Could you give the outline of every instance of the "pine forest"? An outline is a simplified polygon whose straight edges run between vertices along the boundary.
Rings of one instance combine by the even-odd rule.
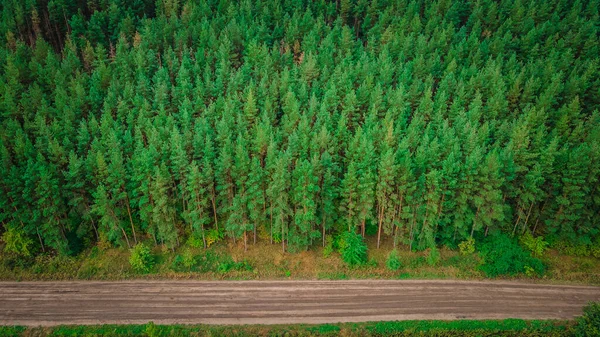
[[[345,237],[343,245],[360,245],[365,236],[375,245],[417,252],[443,246],[457,249],[461,243],[493,237],[542,236],[551,244],[592,245],[600,241],[600,2],[596,0],[477,0],[335,0],[197,0],[4,0],[0,6],[0,233],[6,243],[36,254],[74,255],[99,243],[128,249],[141,242],[173,251],[191,241],[204,248],[221,239],[249,247],[258,243],[278,246],[282,252],[295,253],[327,246],[334,237]]]

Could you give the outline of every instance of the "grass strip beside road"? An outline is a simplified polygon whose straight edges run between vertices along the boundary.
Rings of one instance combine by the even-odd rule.
[[[240,337],[249,336],[404,336],[510,336],[521,337],[544,336],[572,336],[575,323],[571,321],[506,319],[502,320],[415,321],[400,321],[309,325],[300,324],[296,325],[244,325],[232,326],[210,325],[157,325],[150,323],[143,325],[111,325],[89,326],[61,326],[46,328],[32,328],[8,326],[0,327],[0,337],[27,337],[31,336],[42,337],[76,337],[87,336],[147,337],[210,336]]]

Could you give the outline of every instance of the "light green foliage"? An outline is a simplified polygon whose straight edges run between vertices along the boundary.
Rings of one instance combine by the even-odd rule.
[[[160,328],[155,325],[154,322],[150,322],[146,324],[144,333],[149,337],[156,337],[160,336]]]
[[[189,270],[193,269],[192,268],[195,264],[195,257],[190,249],[185,249],[182,255],[182,262],[183,266]]]
[[[440,253],[437,247],[434,246],[430,248],[427,257],[427,263],[431,266],[436,266],[439,262],[441,258]]]
[[[341,255],[344,262],[350,266],[354,266],[364,264],[367,260],[367,247],[361,235],[354,232],[346,232],[341,235],[341,239],[339,242],[339,250]]]
[[[211,229],[206,232],[206,239],[207,247],[209,247],[213,244],[223,239],[224,235],[224,232],[216,229]]]
[[[575,337],[596,337],[600,336],[600,302],[591,302],[586,306],[584,307],[582,316],[577,318],[577,324],[575,330]]]
[[[528,232],[521,237],[521,243],[536,257],[541,257],[548,246],[548,242],[544,241],[544,238],[541,236],[534,238],[532,234]]]
[[[336,250],[335,244],[335,240],[333,236],[329,235],[327,236],[326,237],[326,243],[324,248],[323,249],[323,257],[327,258],[328,257]]]
[[[458,244],[461,255],[469,255],[474,253],[475,251],[475,239],[471,237],[467,239]]]
[[[600,258],[600,238],[597,238],[593,245],[590,247],[591,255],[597,258]]]
[[[13,226],[7,226],[6,231],[2,235],[1,239],[5,244],[4,251],[13,254],[27,257],[31,256],[31,252],[33,241],[27,237],[24,231],[17,228]]]
[[[400,269],[402,265],[398,252],[395,248],[388,255],[386,261],[386,266],[389,270],[394,271],[396,271]]]
[[[524,270],[526,276],[530,277],[534,277],[536,274],[535,275],[535,270],[531,267],[527,265],[525,265]]]
[[[187,240],[187,245],[193,248],[199,248],[204,247],[204,243],[202,239],[203,238],[196,235],[190,235]]]
[[[129,260],[130,264],[135,271],[141,273],[147,273],[151,271],[154,265],[154,258],[149,247],[142,243],[139,243],[132,248],[130,254]]]

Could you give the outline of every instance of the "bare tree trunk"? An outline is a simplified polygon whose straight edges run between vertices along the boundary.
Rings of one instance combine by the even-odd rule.
[[[41,245],[42,251],[45,253],[46,252],[45,247],[43,243],[42,237],[41,236],[39,232],[39,229],[36,225],[36,230],[39,241]]]
[[[212,195],[211,201],[212,205],[214,218],[215,224],[215,228],[218,232],[218,222],[217,218],[216,203],[214,195]]]
[[[412,247],[414,235],[414,231],[413,229],[416,222],[416,208],[417,210],[420,206],[420,203],[415,209],[413,212],[413,219],[411,220],[410,235],[409,251],[412,251]]]
[[[379,207],[378,224],[378,229],[377,244],[377,248],[380,248],[380,243],[382,226],[383,210],[384,209],[383,205]]]
[[[93,228],[97,239],[99,242],[99,234],[96,226],[94,221],[92,220],[94,219],[90,219]]]
[[[478,214],[480,210],[480,206],[478,206],[475,216],[473,221],[472,228],[470,236],[472,239],[474,232],[474,228],[477,220]]]
[[[519,209],[519,214],[517,220],[515,224],[512,232],[512,236],[514,236],[516,231],[516,229],[520,221],[521,217],[522,210],[520,206]]]
[[[129,249],[130,247],[131,249],[131,246],[127,235],[126,234],[126,233],[122,227],[118,227],[121,229],[125,239]]]
[[[285,252],[285,229],[283,216],[281,216],[281,222],[282,230],[281,228],[282,234],[281,240],[282,244],[282,250],[284,254]]]
[[[527,228],[528,219],[529,219],[534,202],[532,202],[528,211],[523,227],[522,234],[524,234]]]
[[[364,239],[365,236],[366,220],[367,219],[363,219],[361,225],[361,234]]]
[[[271,204],[270,221],[270,243],[272,246],[273,242],[273,221],[272,202]]]
[[[136,234],[133,222],[130,207],[130,203],[129,198],[130,197],[126,196],[126,200],[127,204],[126,203],[129,218],[131,226],[135,244],[137,244],[137,241]]]

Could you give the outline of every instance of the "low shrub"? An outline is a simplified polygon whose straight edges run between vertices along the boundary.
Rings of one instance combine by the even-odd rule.
[[[597,258],[600,258],[600,238],[595,244],[591,246],[591,255]]]
[[[187,243],[187,245],[193,248],[203,248],[204,246],[204,242],[201,236],[199,235],[194,234],[189,236],[186,243]]]
[[[548,246],[548,242],[544,241],[544,237],[540,236],[534,238],[531,233],[527,232],[526,234],[521,237],[521,243],[536,257],[541,257]]]
[[[410,259],[408,267],[410,268],[408,269],[417,269],[423,267],[427,262],[426,258],[422,256],[417,256],[417,257]]]
[[[437,247],[435,246],[434,246],[430,248],[427,257],[427,263],[431,266],[436,266],[439,262],[441,258],[440,253]]]
[[[471,237],[467,239],[458,244],[459,250],[461,255],[469,255],[474,253],[475,251],[475,239]]]
[[[226,232],[213,229],[206,231],[206,243],[207,247],[209,247],[213,244],[223,239]]]
[[[402,265],[400,259],[397,249],[393,249],[388,255],[386,261],[386,266],[389,270],[394,271],[396,271],[400,269]]]
[[[583,315],[577,319],[577,324],[575,328],[575,336],[580,337],[596,337],[600,336],[600,302],[590,302],[583,310]]]
[[[375,258],[371,258],[367,261],[369,262],[366,262],[365,266],[368,267],[376,268],[379,264]]]
[[[253,269],[252,265],[249,262],[245,260],[238,262],[236,262],[231,259],[228,260],[220,263],[219,262],[218,268],[217,268],[220,273],[226,273],[230,271],[252,271]]]
[[[24,230],[16,228],[15,226],[7,225],[6,230],[2,235],[1,239],[5,244],[4,251],[10,253],[20,256],[28,257],[31,256],[31,250],[33,245],[33,241],[27,236]]]
[[[335,247],[334,245],[335,241],[333,237],[331,235],[327,235],[326,238],[326,243],[324,248],[323,249],[323,257],[327,258],[335,251]]]
[[[504,234],[499,234],[488,238],[481,246],[480,252],[483,259],[483,263],[480,268],[489,277],[495,277],[503,275],[513,276],[518,274],[522,274],[528,271],[527,267],[531,268],[528,273],[532,275],[534,274],[540,276],[544,274],[546,268],[542,261],[536,258],[532,257],[530,253],[524,250],[516,241]]]
[[[341,239],[338,243],[340,252],[343,261],[350,266],[354,266],[364,264],[367,260],[367,246],[363,239],[361,235],[354,232],[345,232],[341,237]]]
[[[141,243],[139,243],[132,248],[130,256],[129,261],[132,267],[136,272],[143,273],[147,273],[151,271],[154,265],[154,258],[149,247]]]
[[[194,271],[197,264],[197,259],[194,255],[190,249],[185,249],[181,255],[176,255],[171,265],[171,269],[178,272],[187,272]]]

